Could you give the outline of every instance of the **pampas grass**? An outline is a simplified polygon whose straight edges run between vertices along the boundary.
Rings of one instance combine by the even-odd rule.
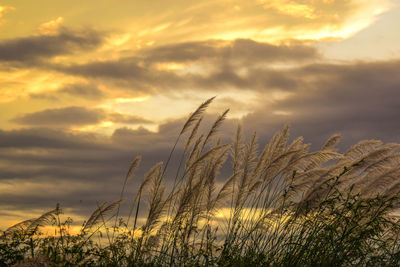
[[[239,125],[231,144],[226,144],[215,137],[229,110],[222,113],[206,133],[199,133],[204,113],[214,98],[210,98],[200,105],[184,124],[165,163],[159,162],[145,174],[135,196],[130,200],[129,217],[120,217],[120,204],[127,189],[127,181],[132,177],[140,162],[139,156],[133,160],[123,181],[119,199],[111,203],[101,203],[84,224],[77,235],[66,231],[72,220],[60,221],[61,208],[47,212],[43,216],[14,225],[3,232],[0,241],[0,266],[41,261],[51,266],[251,266],[394,266],[400,265],[400,229],[396,212],[400,206],[399,195],[400,154],[398,144],[383,144],[378,140],[364,140],[351,147],[343,153],[339,153],[336,147],[342,136],[333,134],[318,151],[310,151],[310,144],[305,144],[301,136],[289,143],[290,129],[288,125],[275,134],[261,150],[256,132],[246,141]],[[179,159],[179,165],[174,176],[168,176],[166,171],[172,157]],[[41,228],[49,223],[57,228],[55,236],[40,236]],[[182,154],[176,155],[177,145],[182,145]],[[110,228],[114,228],[112,238],[108,235]],[[231,166],[230,173],[221,170]],[[109,226],[110,220],[114,221],[114,227]],[[179,143],[185,134],[187,139]],[[105,232],[107,239],[102,238]],[[141,217],[144,210],[146,215]]]

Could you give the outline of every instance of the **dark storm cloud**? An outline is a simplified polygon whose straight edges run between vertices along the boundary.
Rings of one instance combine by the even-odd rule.
[[[109,113],[101,109],[90,109],[83,107],[72,106],[68,107],[53,109],[48,109],[41,111],[21,115],[11,120],[12,122],[23,125],[44,126],[68,126],[85,125],[96,124],[106,120],[118,123],[134,124],[143,123],[150,123],[151,121],[134,115],[117,113]]]
[[[53,35],[35,35],[27,37],[8,39],[0,41],[0,61],[7,62],[18,62],[25,65],[27,64],[36,63],[38,60],[45,59],[60,55],[71,54],[79,50],[89,50],[98,46],[103,42],[104,34],[91,29],[74,30],[66,28],[61,28],[57,34]]]

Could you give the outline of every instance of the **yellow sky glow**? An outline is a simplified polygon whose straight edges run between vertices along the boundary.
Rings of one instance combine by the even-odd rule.
[[[79,8],[74,8],[75,12],[67,12],[65,3],[42,0],[30,12],[36,16],[27,16],[27,1],[15,2],[9,1],[0,7],[0,18],[7,22],[1,26],[3,39],[36,35],[54,35],[59,33],[60,27],[78,28],[82,25],[91,25],[108,33],[105,42],[97,49],[65,55],[59,55],[49,60],[54,64],[69,65],[75,63],[83,64],[95,61],[117,60],[127,55],[132,56],[140,55],[143,50],[165,44],[214,39],[231,40],[242,38],[263,42],[279,44],[283,42],[304,41],[309,43],[330,42],[347,39],[374,23],[379,17],[394,6],[394,2],[387,0],[373,0],[369,1],[353,0],[303,0],[254,0],[245,2],[236,0],[226,0],[186,1],[183,8],[182,1],[170,2],[168,9],[156,8],[152,5],[136,1],[115,6],[105,2],[87,1]],[[100,91],[106,94],[105,98],[94,101],[82,98],[76,99],[65,97],[66,101],[55,102],[51,100],[30,98],[32,94],[56,93],[66,85],[76,83],[89,83],[88,79],[52,71],[30,68],[9,70],[0,70],[0,107],[25,99],[24,106],[19,112],[26,113],[40,110],[40,106],[47,105],[52,108],[65,106],[69,103],[83,104],[87,107],[103,107],[118,112],[132,114],[155,120],[160,123],[165,119],[182,116],[191,109],[198,98],[194,97],[185,100],[187,104],[181,108],[165,111],[160,103],[161,96],[144,95],[133,90],[131,95],[121,95],[121,88],[104,81],[95,81]],[[219,67],[205,64],[164,62],[154,65],[157,70],[174,72],[182,77],[192,74],[207,75]],[[15,111],[0,117],[0,124],[7,128],[20,127],[8,121],[15,115]],[[103,124],[80,127],[80,131],[96,131],[103,127],[114,128],[118,124]],[[246,96],[240,93],[229,92],[229,96],[237,100],[256,97],[254,95]],[[272,100],[285,98],[287,93],[273,91],[270,96]],[[53,7],[51,12],[39,9],[46,3]],[[240,116],[249,113],[250,109],[243,108],[235,115]],[[138,107],[127,108],[127,104],[142,104]],[[104,10],[109,10],[106,16],[100,16]],[[160,0],[156,0],[161,7],[166,5]],[[225,97],[224,92],[220,92],[221,97]],[[174,99],[176,105],[181,100]],[[238,72],[246,73],[245,69]],[[70,7],[74,6],[71,1]]]

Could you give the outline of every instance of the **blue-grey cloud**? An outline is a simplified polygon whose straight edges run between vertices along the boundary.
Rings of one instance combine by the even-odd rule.
[[[106,120],[118,123],[134,124],[149,123],[152,121],[134,115],[117,113],[113,112],[108,112],[102,109],[90,109],[83,107],[75,106],[63,107],[65,108],[48,109],[36,112],[19,115],[11,120],[12,122],[23,125],[44,126],[74,126],[96,124]]]
[[[76,53],[74,52],[85,50],[91,50],[99,46],[104,40],[105,34],[91,29],[71,29],[62,27],[57,34],[51,35],[34,35],[27,37],[8,39],[0,41],[0,62],[8,62],[22,65],[23,66],[35,64],[39,61],[51,58],[55,56]]]
[[[75,83],[71,84],[67,84],[55,91],[47,92],[46,91],[38,93],[32,93],[28,96],[32,99],[43,99],[55,101],[62,101],[66,97],[84,98],[87,100],[97,100],[104,99],[107,95],[101,90],[100,90],[98,86],[92,83],[87,84],[83,83]]]

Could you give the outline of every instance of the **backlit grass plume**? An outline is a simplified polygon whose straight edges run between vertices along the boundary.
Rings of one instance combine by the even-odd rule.
[[[161,161],[149,169],[143,177],[132,177],[141,160],[139,156],[134,159],[122,184],[120,198],[113,202],[100,204],[84,224],[79,233],[72,233],[68,230],[72,220],[61,222],[59,207],[36,219],[31,219],[12,226],[3,232],[0,239],[0,266],[16,265],[81,266],[355,266],[400,266],[399,222],[396,213],[400,205],[399,197],[400,187],[400,145],[394,143],[384,144],[378,140],[362,140],[341,154],[336,147],[341,138],[339,134],[332,135],[318,151],[310,151],[310,145],[304,143],[302,136],[290,141],[290,128],[286,126],[275,134],[264,147],[259,148],[258,137],[256,132],[246,140],[239,125],[231,144],[217,138],[218,131],[229,110],[222,113],[204,134],[200,131],[205,110],[215,98],[210,98],[198,107],[184,124],[164,165]],[[120,208],[130,177],[140,183],[133,198],[129,199],[128,216],[121,216]],[[52,224],[55,228],[55,235],[40,235],[42,227]],[[166,172],[174,156],[180,163],[176,170]]]

